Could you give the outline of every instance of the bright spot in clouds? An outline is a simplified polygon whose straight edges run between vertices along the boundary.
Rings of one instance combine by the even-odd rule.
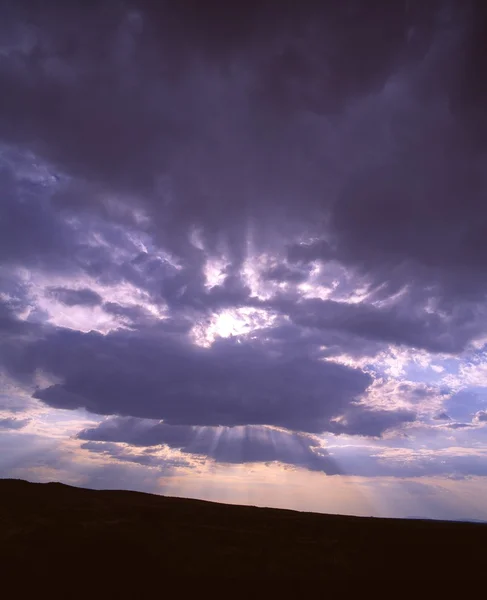
[[[230,264],[229,262],[223,259],[219,258],[212,259],[208,259],[205,264],[204,270],[204,274],[206,279],[205,285],[210,288],[221,285],[224,281],[226,276],[225,270]]]
[[[192,338],[196,344],[205,347],[211,346],[219,337],[224,338],[244,336],[265,327],[269,327],[273,325],[276,317],[264,310],[251,308],[241,308],[239,309],[226,309],[214,315],[207,319],[206,323],[200,323],[195,326],[192,331]]]

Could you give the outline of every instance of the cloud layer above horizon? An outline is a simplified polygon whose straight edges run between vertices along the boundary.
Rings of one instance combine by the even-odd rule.
[[[0,434],[17,459],[0,464],[0,474],[54,478],[65,447],[78,462],[96,460],[107,468],[139,468],[183,477],[208,465],[271,465],[367,479],[438,477],[456,481],[487,476],[487,204],[487,133],[484,38],[487,10],[477,1],[283,3],[270,0],[235,4],[126,1],[37,3],[20,0],[2,3],[0,13],[0,232]],[[15,454],[21,440],[33,447],[57,440],[42,464]],[[71,464],[74,481],[89,483]]]

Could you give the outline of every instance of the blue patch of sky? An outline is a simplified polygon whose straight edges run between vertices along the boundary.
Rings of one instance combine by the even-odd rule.
[[[470,388],[459,391],[450,398],[446,400],[444,406],[445,410],[452,419],[459,420],[466,420],[470,421],[477,411],[487,409],[487,387],[470,387]]]

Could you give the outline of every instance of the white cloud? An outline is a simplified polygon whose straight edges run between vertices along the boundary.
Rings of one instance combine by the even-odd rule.
[[[226,309],[214,314],[203,322],[195,324],[190,333],[195,344],[205,347],[211,346],[217,338],[237,337],[247,335],[259,329],[272,326],[276,319],[276,316],[263,309],[257,309],[249,307],[232,309]]]

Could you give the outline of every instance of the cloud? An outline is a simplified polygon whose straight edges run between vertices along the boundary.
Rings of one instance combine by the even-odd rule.
[[[487,420],[487,411],[479,411],[475,414],[474,419],[474,421],[479,422],[486,422]]]
[[[318,441],[309,436],[263,427],[248,427],[223,428],[176,426],[130,418],[111,418],[94,428],[81,431],[78,436],[81,440],[93,440],[82,445],[83,448],[96,449],[117,444],[104,444],[100,442],[123,442],[132,446],[149,447],[164,444],[188,454],[204,456],[220,463],[235,463],[239,464],[275,461],[316,471],[323,471],[329,474],[339,474],[339,468],[319,445]]]
[[[28,418],[22,419],[8,417],[6,418],[0,418],[0,429],[12,430],[16,430],[24,428],[31,421]]]
[[[343,418],[336,421],[330,429],[336,434],[345,433],[351,435],[360,435],[380,437],[383,433],[389,429],[396,428],[403,424],[416,421],[416,413],[411,410],[400,409],[392,410],[375,410],[353,410]]]
[[[434,418],[436,420],[451,420],[451,418],[447,413],[443,411],[435,415]]]
[[[85,408],[93,413],[109,415],[114,414],[164,420],[171,424],[188,425],[273,425],[297,431],[317,432],[328,431],[361,433],[365,435],[379,435],[394,424],[412,420],[415,414],[407,411],[374,411],[355,403],[373,382],[371,376],[360,370],[351,368],[310,355],[283,342],[270,347],[256,335],[238,340],[222,339],[208,348],[197,347],[186,337],[165,331],[163,322],[133,331],[119,330],[103,335],[94,332],[86,333],[47,326],[39,330],[37,326],[32,329],[30,338],[9,337],[0,344],[0,359],[10,375],[19,381],[30,381],[38,370],[51,374],[59,383],[38,389],[33,396],[52,407],[70,409]],[[342,425],[337,425],[334,419],[343,417]]]
[[[148,467],[153,467],[168,470],[175,468],[188,466],[189,463],[180,458],[159,457],[147,453],[143,454],[135,453],[131,452],[115,443],[110,443],[91,441],[82,444],[80,448],[91,452],[115,459],[116,461],[133,463]]]
[[[0,147],[0,182],[2,189],[2,201],[0,205],[0,253],[3,265],[21,265],[25,267],[41,267],[46,270],[63,269],[66,265],[66,258],[72,254],[74,247],[72,229],[53,208],[50,201],[50,188],[55,185],[55,177],[47,170],[31,164],[35,160],[32,155]]]
[[[482,367],[469,359],[487,341],[484,267],[487,256],[485,193],[487,189],[485,91],[479,74],[486,60],[481,46],[485,11],[478,3],[362,3],[303,3],[249,2],[223,9],[220,3],[129,2],[42,4],[21,0],[3,7],[0,35],[0,86],[10,92],[0,97],[0,371],[14,383],[35,390],[35,399],[55,409],[85,408],[98,415],[165,421],[151,432],[170,446],[173,435],[182,449],[195,444],[189,439],[199,427],[201,448],[193,453],[230,461],[239,447],[245,457],[334,470],[312,445],[301,449],[302,433],[378,437],[429,423],[434,414],[449,435],[475,434],[485,408],[484,391],[463,388],[481,383]],[[405,381],[405,373],[418,356],[434,359],[446,366],[436,380]],[[115,446],[90,446],[122,461],[131,459]],[[462,363],[457,377],[449,373],[445,355]],[[217,455],[211,444],[218,426],[224,427]]]
[[[484,477],[487,473],[485,449],[478,449],[449,447],[428,449],[429,448],[379,448],[371,446],[364,446],[355,445],[348,447],[338,447],[329,446],[328,451],[343,473],[368,477],[425,478],[437,476],[458,478],[473,476]]]
[[[128,452],[117,444],[126,444],[133,450],[144,448],[155,451],[157,446],[164,444],[174,449],[180,449],[184,454],[205,457],[220,463],[239,464],[276,461],[314,471],[322,471],[329,475],[347,475],[351,476],[413,478],[440,476],[459,477],[482,476],[487,473],[485,465],[485,449],[478,449],[447,447],[441,449],[385,448],[374,445],[352,444],[322,446],[314,436],[294,434],[288,432],[259,427],[229,428],[201,428],[182,426],[172,426],[152,421],[129,418],[110,418],[93,428],[83,430],[77,436],[82,440],[89,440],[81,446],[95,452],[114,453]]]
[[[68,306],[74,306],[78,305],[87,306],[95,306],[101,304],[102,300],[101,296],[92,290],[85,288],[77,289],[73,289],[58,287],[48,287],[48,293],[54,298]]]
[[[344,10],[338,2],[320,8],[310,3],[287,10],[270,2],[255,4],[226,21],[221,6],[206,7],[204,16],[193,2],[191,10],[180,11],[167,2],[157,8],[136,2],[124,7],[113,2],[105,11],[78,5],[60,10],[49,2],[43,12],[11,9],[8,15],[14,40],[0,64],[0,80],[11,92],[1,103],[0,133],[11,144],[34,144],[42,157],[72,177],[72,187],[62,206],[72,207],[71,196],[86,207],[105,203],[107,190],[118,191],[123,199],[132,196],[137,207],[143,205],[154,218],[167,244],[182,251],[185,236],[196,226],[202,228],[205,242],[214,246],[223,236],[235,261],[244,248],[249,221],[264,220],[262,234],[270,218],[312,228],[317,217],[321,223],[326,191],[336,183],[339,159],[348,151],[351,164],[362,151],[357,148],[370,115],[366,114],[357,128],[339,125],[353,119],[345,112],[355,103],[381,93],[387,81],[397,73],[419,65],[434,41],[435,29],[448,28],[435,21],[435,8],[417,9],[391,10],[386,2],[377,2],[373,9]],[[77,184],[88,181],[94,194],[75,193]],[[391,120],[397,116],[389,111],[379,116]],[[86,40],[86,30],[99,32]],[[342,132],[349,134],[335,147]],[[66,46],[66,31],[72,41]]]
[[[329,243],[325,240],[320,240],[308,243],[301,243],[288,246],[287,253],[288,259],[293,263],[309,263],[316,260],[325,260],[333,258],[333,251]]]
[[[408,346],[433,352],[456,353],[462,350],[474,335],[473,329],[459,325],[455,327],[456,323],[451,319],[442,319],[439,315],[409,311],[402,307],[380,308],[364,302],[356,304],[352,304],[330,300],[310,299],[288,305],[290,317],[297,325],[335,331],[341,331],[347,334],[385,343]],[[279,299],[273,304],[279,306]]]
[[[372,377],[359,370],[293,353],[287,354],[285,346],[275,347],[272,353],[263,345],[248,340],[241,343],[231,340],[222,340],[209,348],[199,348],[186,339],[172,336],[154,328],[132,332],[120,330],[104,335],[51,328],[45,328],[40,339],[2,342],[0,358],[11,376],[19,379],[32,376],[36,369],[46,371],[63,382],[37,391],[35,397],[56,408],[85,408],[97,414],[113,414],[162,419],[174,424],[203,425],[229,425],[266,424],[306,431],[324,431],[330,426],[330,419],[348,411],[352,404],[370,385]]]
[[[10,8],[5,16],[11,31],[0,64],[0,81],[11,91],[0,107],[0,133],[8,146],[31,146],[50,167],[49,174],[30,176],[30,189],[49,197],[29,210],[18,199],[29,191],[24,181],[9,194],[10,212],[19,215],[8,232],[6,251],[25,263],[35,256],[52,264],[76,252],[79,266],[105,269],[104,260],[84,262],[95,248],[73,249],[72,233],[80,226],[79,218],[91,211],[108,220],[124,217],[135,222],[144,213],[143,229],[180,258],[185,268],[160,282],[166,303],[194,308],[210,298],[213,303],[241,303],[248,291],[222,289],[201,299],[203,254],[218,252],[223,245],[235,275],[249,251],[249,238],[257,250],[278,249],[295,262],[332,259],[365,275],[375,286],[391,291],[410,285],[411,312],[417,312],[416,302],[425,302],[424,281],[429,281],[427,292],[452,311],[451,296],[478,301],[484,292],[477,271],[482,262],[481,240],[476,233],[485,183],[482,157],[472,156],[464,120],[466,107],[483,92],[470,81],[470,98],[456,101],[454,113],[447,109],[460,80],[465,81],[464,60],[480,61],[474,41],[479,33],[459,3],[446,7],[411,8],[405,1],[396,11],[380,0],[371,8],[344,9],[338,2],[276,10],[274,2],[252,3],[228,23],[219,7],[181,11],[168,2],[156,8],[145,2],[111,3],[105,12],[78,4],[60,10],[49,2],[43,12]],[[384,331],[387,339],[453,353],[464,347],[475,330],[476,318],[460,306],[458,317],[469,329],[459,329],[450,341],[432,316],[402,321],[395,328],[432,327],[428,341]],[[278,263],[266,276],[298,284],[303,275]],[[188,237],[198,229],[205,252],[197,252]],[[381,317],[366,315],[379,336]],[[86,30],[100,32],[86,41]],[[446,65],[452,77],[442,76]],[[408,243],[413,230],[416,242]],[[457,243],[444,245],[453,236]]]
[[[156,460],[150,457],[146,462],[141,455],[139,463],[134,453],[119,451],[115,453],[119,456],[111,456],[107,449],[89,455],[79,450],[79,445],[66,440],[52,439],[16,431],[6,431],[0,438],[0,478],[18,478],[41,482],[60,481],[75,486],[99,489],[126,489],[143,491],[160,494],[164,489],[160,482],[160,477],[171,477],[184,467],[184,462],[176,457],[160,457]]]
[[[269,281],[284,282],[301,283],[307,279],[309,274],[307,272],[294,269],[287,267],[283,264],[282,264],[269,269],[262,276]]]

